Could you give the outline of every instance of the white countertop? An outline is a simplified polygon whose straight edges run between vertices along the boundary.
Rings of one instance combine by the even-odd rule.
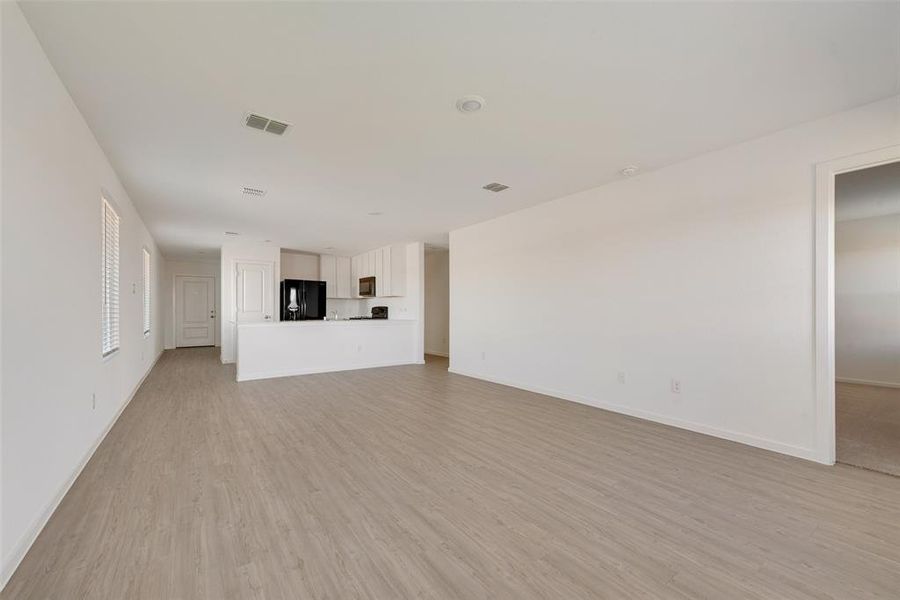
[[[354,325],[365,326],[369,327],[374,325],[379,326],[384,326],[408,324],[416,323],[416,320],[410,319],[339,319],[337,320],[315,320],[293,321],[277,321],[245,323],[239,324],[240,328],[249,327],[332,327]]]

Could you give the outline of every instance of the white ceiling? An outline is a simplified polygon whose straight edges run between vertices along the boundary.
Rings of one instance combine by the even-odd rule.
[[[844,221],[900,214],[900,162],[888,164],[838,175],[835,186],[835,217],[837,221]]]
[[[162,250],[169,257],[189,257],[221,246],[226,229],[240,232],[243,240],[270,240],[282,246],[313,251],[332,246],[350,253],[405,239],[444,244],[449,230],[611,181],[623,166],[637,164],[646,170],[897,93],[900,68],[900,3],[631,3],[386,3],[40,2],[22,7],[52,62],[110,158]],[[242,115],[251,110],[295,124],[283,139],[242,127]],[[488,106],[480,113],[465,116],[453,108],[460,95],[484,95]],[[243,185],[268,189],[265,198],[241,198]],[[511,187],[502,193],[485,192],[480,186],[496,180]]]

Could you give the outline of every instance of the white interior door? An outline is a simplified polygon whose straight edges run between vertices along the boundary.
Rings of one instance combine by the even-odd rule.
[[[236,266],[236,294],[235,298],[236,318],[236,323],[274,321],[273,285],[274,264],[258,262],[238,262]]]
[[[215,278],[198,276],[176,276],[175,283],[176,347],[211,346],[215,344]]]

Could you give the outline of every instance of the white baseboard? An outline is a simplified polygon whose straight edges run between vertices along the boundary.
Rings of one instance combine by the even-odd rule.
[[[876,381],[871,380],[848,378],[837,377],[835,382],[842,383],[865,385],[880,387],[895,388],[900,388],[900,383]]]
[[[114,417],[88,450],[70,476],[63,484],[58,492],[51,501],[47,504],[10,553],[3,561],[2,571],[0,571],[0,592],[4,588],[59,505],[105,438],[114,426],[162,355],[161,351],[134,387],[126,401],[119,409]]]
[[[414,360],[412,361],[378,362],[349,366],[345,365],[335,366],[320,367],[305,369],[301,368],[254,372],[247,374],[238,372],[237,381],[241,382],[264,379],[323,373],[365,369],[407,365],[416,364],[424,364],[424,360]]]
[[[779,453],[829,465],[834,463],[825,461],[815,449],[801,447],[729,430],[659,414],[622,405],[610,403],[587,397],[485,376],[457,369],[449,368],[448,372],[549,396],[591,406],[597,408],[687,430]]]

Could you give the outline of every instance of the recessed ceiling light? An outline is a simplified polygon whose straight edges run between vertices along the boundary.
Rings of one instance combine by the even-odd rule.
[[[510,188],[510,187],[500,183],[495,182],[485,185],[482,189],[494,192],[500,192]]]
[[[635,175],[639,169],[637,166],[632,165],[624,168],[620,171],[621,175],[626,176],[626,177]]]
[[[467,95],[459,99],[456,104],[457,109],[464,114],[468,114],[476,112],[482,109],[486,104],[485,98],[475,95]]]
[[[366,213],[370,216],[380,216],[384,214],[382,212],[374,211],[376,212],[372,212]]]
[[[332,246],[330,246],[323,248],[326,250],[333,250],[336,248]]]
[[[224,232],[224,235],[229,236],[236,236],[241,235],[237,232],[229,231]]]

